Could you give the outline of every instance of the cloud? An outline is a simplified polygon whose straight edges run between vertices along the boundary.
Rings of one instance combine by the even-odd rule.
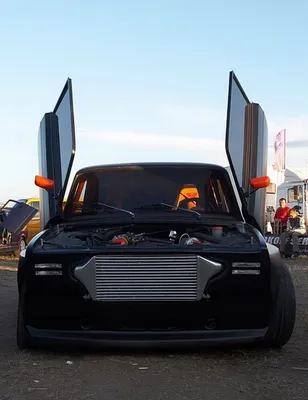
[[[118,143],[122,145],[143,148],[167,149],[196,150],[200,151],[203,150],[211,151],[216,150],[224,150],[224,144],[223,140],[211,138],[200,138],[192,136],[162,135],[147,133],[125,132],[112,132],[114,131],[107,132],[101,131],[103,132],[89,133],[86,135],[105,142],[114,143]]]
[[[300,140],[286,141],[286,145],[287,149],[301,149],[304,147],[308,147],[308,140],[306,139],[302,140]],[[268,147],[272,149],[274,148],[274,143],[269,143],[269,145]]]
[[[138,129],[137,126],[127,130],[119,129],[109,130],[90,130],[82,129],[78,130],[78,135],[98,140],[102,140],[107,143],[119,143],[119,145],[132,146],[147,149],[171,149],[205,151],[220,150],[224,151],[225,121],[225,112],[218,109],[212,109],[204,106],[196,107],[192,107],[188,105],[184,105],[165,103],[154,113],[156,123],[149,123],[151,129]]]
[[[225,166],[229,164],[226,157],[224,141],[225,135],[225,115],[224,111],[209,110],[203,107],[198,108],[176,107],[166,106],[163,111],[165,121],[161,121],[161,125],[168,133],[164,134],[156,127],[155,131],[116,130],[90,130],[84,128],[76,131],[78,144],[77,155],[74,170],[78,169],[90,164],[126,162],[151,162],[168,161],[199,162],[212,163]],[[308,126],[308,115],[301,115],[292,117],[275,116],[275,118],[268,118],[268,133],[269,141],[268,160],[269,172],[275,182],[277,173],[270,168],[274,162],[274,151],[273,147],[275,134],[282,129],[287,129],[287,167],[303,167],[308,154],[307,150],[308,144],[307,134]]]
[[[304,167],[308,154],[308,141],[307,137],[308,127],[308,114],[302,114],[300,115],[287,117],[282,115],[277,115],[268,120],[269,142],[269,164],[274,163],[274,144],[275,136],[281,129],[286,129],[286,162],[288,167]]]
[[[282,129],[286,129],[286,136],[287,142],[291,143],[291,142],[304,139],[307,137],[308,127],[308,114],[304,114],[296,116],[288,117],[282,115],[278,116],[274,116],[268,121],[269,139],[269,143],[274,142],[275,135]]]
[[[197,107],[193,107],[185,105],[180,105],[164,104],[161,109],[161,116],[166,120],[173,124],[185,129],[190,132],[197,129],[198,136],[201,134],[209,136],[224,135],[226,119],[226,110],[215,109],[204,106]]]
[[[287,148],[298,149],[302,149],[300,148],[307,147],[308,149],[308,141],[307,139],[305,140],[301,140],[287,141]]]
[[[195,107],[185,104],[177,104],[169,102],[164,104],[154,112],[153,116],[157,123],[150,122],[148,131],[146,123],[144,132],[139,125],[139,130],[133,126],[126,131],[121,128],[112,130],[92,130],[82,129],[78,134],[78,139],[84,138],[88,141],[98,141],[106,143],[107,147],[111,149],[108,158],[118,157],[117,154],[126,152],[128,157],[147,159],[161,159],[166,153],[172,159],[178,158],[195,159],[211,162],[226,159],[224,142],[225,136],[226,111],[223,107],[219,109],[211,108],[203,105]],[[288,116],[284,115],[271,115],[267,113],[268,127],[268,164],[272,165],[274,161],[274,151],[273,147],[275,135],[282,129],[287,129],[287,165],[292,166],[303,166],[308,155],[308,141],[307,137],[308,125],[308,114]]]

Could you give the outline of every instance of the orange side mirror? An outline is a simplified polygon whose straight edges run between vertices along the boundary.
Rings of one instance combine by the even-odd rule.
[[[270,184],[270,178],[267,176],[264,176],[260,177],[253,178],[250,180],[250,184],[253,189],[259,189],[268,187]]]
[[[52,180],[48,178],[38,175],[36,175],[35,178],[35,185],[41,188],[48,190],[50,190],[54,188],[55,182]]]

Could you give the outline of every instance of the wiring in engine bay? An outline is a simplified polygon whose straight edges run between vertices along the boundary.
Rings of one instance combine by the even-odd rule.
[[[193,227],[173,226],[160,226],[161,229],[157,229],[157,226],[146,226],[138,224],[131,224],[123,226],[115,226],[107,228],[86,228],[82,229],[64,228],[60,229],[56,227],[41,238],[39,242],[41,247],[78,248],[93,248],[123,246],[135,247],[148,246],[214,246],[238,246],[253,245],[255,236],[241,227],[233,226],[197,226]]]

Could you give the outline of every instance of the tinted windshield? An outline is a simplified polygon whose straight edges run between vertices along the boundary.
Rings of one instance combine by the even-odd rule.
[[[112,167],[93,170],[80,174],[75,182],[67,201],[65,212],[65,217],[88,215],[90,211],[99,213],[99,206],[106,203],[110,206],[132,211],[136,214],[148,212],[155,213],[163,212],[158,208],[151,209],[151,205],[165,203],[187,209],[200,211],[201,213],[239,215],[237,204],[230,183],[228,174],[224,169],[216,168],[211,169],[204,166],[163,166]]]

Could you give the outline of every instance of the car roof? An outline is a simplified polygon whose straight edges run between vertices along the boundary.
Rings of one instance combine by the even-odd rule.
[[[80,174],[92,171],[109,168],[128,167],[160,167],[164,168],[173,167],[191,167],[202,168],[215,169],[226,170],[224,167],[219,165],[206,163],[181,162],[142,162],[138,163],[124,163],[110,164],[96,165],[83,168],[77,171],[77,175]]]
[[[40,198],[38,197],[31,197],[27,199],[27,203],[32,202],[36,202],[40,200]]]

